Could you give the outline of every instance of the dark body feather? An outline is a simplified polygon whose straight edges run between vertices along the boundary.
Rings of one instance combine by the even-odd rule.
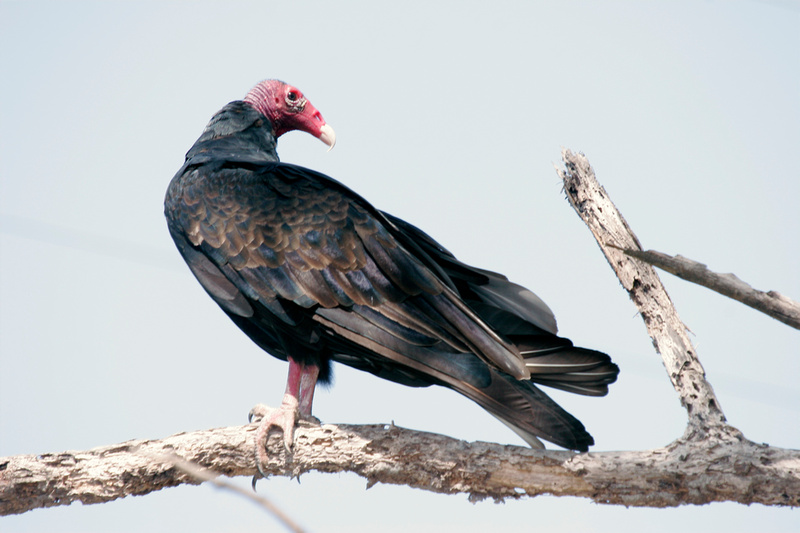
[[[320,366],[320,380],[328,380],[332,360],[408,386],[444,385],[471,398],[536,446],[535,435],[570,449],[585,450],[594,442],[582,425],[537,388],[534,382],[586,395],[604,395],[619,371],[606,354],[573,346],[569,340],[556,336],[555,320],[548,307],[531,292],[508,281],[504,276],[465,265],[418,228],[378,210],[341,183],[312,170],[278,162],[270,121],[245,102],[231,102],[213,118],[169,186],[164,206],[169,230],[187,264],[211,297],[256,344],[276,357]]]

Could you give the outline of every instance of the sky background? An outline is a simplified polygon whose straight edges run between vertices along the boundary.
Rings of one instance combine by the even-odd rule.
[[[681,435],[687,420],[643,325],[584,225],[568,205],[555,170],[562,146],[586,153],[604,187],[646,247],[691,257],[720,272],[733,272],[755,287],[800,298],[800,182],[796,157],[800,143],[800,1],[417,2],[401,2],[80,2],[0,1],[0,456],[74,450],[243,422],[254,403],[279,404],[288,366],[255,347],[205,294],[177,253],[165,227],[162,201],[167,185],[212,114],[265,78],[280,78],[300,88],[337,132],[337,147],[329,153],[314,137],[295,132],[280,139],[281,159],[323,172],[349,185],[372,203],[423,228],[467,263],[502,272],[540,295],[554,310],[562,333],[577,344],[609,352],[623,371],[606,399],[552,395],[585,424],[597,443],[593,450],[636,450],[662,446]],[[312,532],[404,531],[519,532],[800,531],[800,511],[730,503],[662,510],[601,506],[582,499],[545,497],[497,504],[385,485],[365,490],[365,480],[353,475],[304,474],[300,483],[281,477],[259,482],[259,489]],[[795,448],[800,447],[800,332],[709,291],[662,273],[730,423],[754,441]],[[206,486],[191,486],[103,504],[38,510],[0,520],[1,532],[278,531],[274,521],[251,503]],[[389,423],[474,440],[522,444],[517,436],[471,402],[447,389],[407,389],[345,367],[336,367],[334,386],[317,394],[314,413],[326,423]]]

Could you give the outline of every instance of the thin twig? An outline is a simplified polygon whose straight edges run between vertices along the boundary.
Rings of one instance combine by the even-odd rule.
[[[228,481],[221,479],[220,475],[212,471],[185,460],[173,453],[156,455],[157,454],[146,454],[163,462],[171,464],[181,471],[203,482],[208,482],[221,489],[231,491],[252,501],[267,511],[294,533],[306,533],[306,531],[289,516],[268,499],[250,490],[241,487]]]
[[[679,255],[673,256],[652,250],[645,251],[628,249],[623,249],[624,253],[658,267],[685,280],[704,286],[721,294],[745,304],[774,318],[796,329],[800,329],[800,304],[776,291],[763,292],[755,289],[732,273],[720,274],[709,270],[706,265]]]

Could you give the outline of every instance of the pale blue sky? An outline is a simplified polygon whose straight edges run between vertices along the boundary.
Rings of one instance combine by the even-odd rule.
[[[376,205],[425,229],[467,263],[499,271],[540,295],[555,311],[562,332],[578,344],[609,352],[623,370],[609,397],[600,400],[553,393],[595,436],[595,450],[640,449],[664,445],[682,433],[686,419],[639,317],[585,228],[565,201],[554,169],[563,146],[586,153],[606,189],[647,248],[693,257],[720,272],[733,272],[756,287],[800,298],[800,184],[796,161],[800,135],[800,1],[720,1],[307,3],[303,2],[0,2],[0,456],[77,449],[243,422],[252,404],[280,402],[287,366],[257,349],[208,298],[186,268],[168,236],[162,213],[165,187],[211,115],[263,78],[277,77],[300,87],[338,133],[332,153],[312,137],[293,132],[280,140],[281,159],[322,171],[350,186]],[[258,486],[312,531],[615,531],[799,531],[798,511],[730,504],[660,510],[600,506],[578,499],[537,498],[498,505],[379,484],[368,491],[356,476],[307,474],[300,483],[275,478]],[[664,281],[693,338],[728,420],[756,442],[800,447],[800,333],[734,302],[664,274]],[[242,531],[275,526],[253,505],[207,487],[184,487],[98,506],[71,506],[0,519],[1,531]],[[314,411],[324,422],[390,423],[469,439],[522,444],[514,434],[469,401],[445,389],[409,389],[345,368],[336,368],[334,386],[318,394]]]

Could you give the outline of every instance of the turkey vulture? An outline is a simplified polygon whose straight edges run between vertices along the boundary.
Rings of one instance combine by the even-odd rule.
[[[310,417],[315,383],[329,380],[331,360],[407,386],[443,385],[465,395],[510,427],[533,447],[543,447],[537,436],[571,450],[586,451],[594,442],[584,426],[536,387],[536,383],[589,396],[604,396],[620,370],[605,353],[573,346],[570,340],[556,336],[556,321],[549,307],[534,294],[499,274],[466,265],[419,228],[377,209],[346,186],[318,172],[278,161],[276,139],[290,130],[304,130],[332,147],[335,133],[298,89],[275,79],[258,83],[242,101],[231,102],[214,115],[169,185],[164,205],[169,231],[188,266],[212,299],[259,347],[290,364],[287,386],[281,407],[264,416],[256,439],[257,463],[266,461],[265,439],[271,426],[281,427],[288,450],[298,416]]]

